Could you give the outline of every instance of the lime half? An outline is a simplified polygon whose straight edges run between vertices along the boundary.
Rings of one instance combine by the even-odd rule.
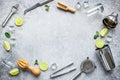
[[[97,48],[103,48],[105,44],[104,40],[100,39],[99,38],[96,42],[96,44],[95,44]]]
[[[41,62],[40,64],[40,68],[43,72],[44,71],[48,70],[48,63],[46,62]]]
[[[23,19],[20,17],[19,17],[15,19],[15,25],[18,26],[22,26],[23,24]]]

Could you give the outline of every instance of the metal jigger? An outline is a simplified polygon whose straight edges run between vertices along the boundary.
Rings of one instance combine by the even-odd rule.
[[[103,24],[108,28],[115,28],[118,23],[118,18],[117,20],[118,14],[114,12],[112,14],[108,16],[103,19]]]

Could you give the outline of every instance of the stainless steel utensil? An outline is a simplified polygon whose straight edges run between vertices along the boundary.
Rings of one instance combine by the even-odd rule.
[[[41,2],[37,3],[33,6],[25,10],[24,13],[25,14],[30,11],[38,7],[48,3],[54,0],[42,0]]]
[[[112,14],[108,16],[103,19],[103,23],[106,27],[111,28],[115,28],[118,23],[118,19],[116,18],[118,18],[118,14],[114,12]]]
[[[115,64],[112,54],[111,50],[109,46],[110,45],[105,45],[104,48],[100,49],[98,49],[97,48],[96,53],[101,63],[106,71],[110,71],[115,68]]]
[[[72,68],[67,71],[63,72],[63,73],[59,73],[59,72],[73,65],[73,63],[71,63],[67,65],[60,69],[56,71],[50,75],[50,78],[55,78],[66,74],[76,70],[76,68]],[[59,74],[57,74],[58,72]]]
[[[91,9],[87,11],[87,15],[90,16],[97,13],[98,12],[102,13],[104,10],[103,4],[101,3],[96,4],[92,9]]]
[[[81,71],[73,76],[70,80],[75,80],[83,73],[87,73],[85,74],[92,72],[93,72],[96,67],[94,63],[90,60],[89,61],[89,57],[87,57],[87,59],[81,63],[83,64],[80,65],[80,69]]]
[[[18,9],[19,5],[20,4],[17,4],[13,6],[11,10],[11,11],[2,24],[3,29],[4,28],[10,19],[13,14],[15,14]]]

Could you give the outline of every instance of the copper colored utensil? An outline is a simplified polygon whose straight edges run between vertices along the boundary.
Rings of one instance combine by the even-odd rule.
[[[58,2],[57,5],[57,7],[65,11],[69,11],[73,13],[75,13],[76,9],[72,8],[65,4],[60,2]]]
[[[23,59],[19,59],[17,62],[18,66],[22,69],[29,69],[35,76],[39,76],[41,72],[40,73],[40,69],[30,66],[28,62],[27,61]]]

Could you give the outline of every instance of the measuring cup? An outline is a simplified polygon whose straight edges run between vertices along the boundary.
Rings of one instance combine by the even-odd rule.
[[[85,74],[92,72],[93,72],[96,67],[94,63],[90,60],[89,61],[89,57],[87,57],[87,59],[82,62],[80,66],[80,70],[82,70],[73,77],[71,77],[73,78],[69,80],[75,80],[83,73],[87,73]]]

